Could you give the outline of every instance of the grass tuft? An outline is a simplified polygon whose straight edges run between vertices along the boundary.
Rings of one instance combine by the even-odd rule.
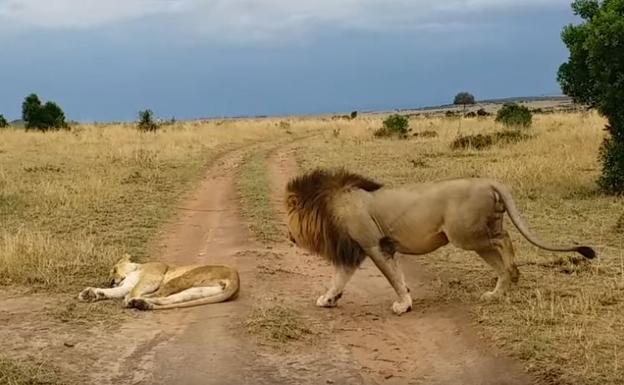
[[[259,336],[272,342],[285,343],[294,341],[307,339],[315,334],[312,329],[305,324],[305,321],[297,311],[283,306],[272,306],[268,307],[258,307],[253,309],[243,324],[248,333]]]

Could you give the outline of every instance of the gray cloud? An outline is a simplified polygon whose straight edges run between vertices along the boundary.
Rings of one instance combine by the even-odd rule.
[[[86,29],[109,26],[121,22],[156,16],[166,17],[179,24],[185,26],[186,32],[218,40],[256,41],[261,40],[288,39],[301,36],[330,25],[334,28],[358,30],[430,29],[450,27],[471,23],[470,15],[482,15],[507,9],[568,5],[569,0],[457,0],[441,1],[421,0],[344,0],[340,1],[324,0],[213,0],[209,1],[191,0],[0,0],[0,21],[5,30],[60,29]]]

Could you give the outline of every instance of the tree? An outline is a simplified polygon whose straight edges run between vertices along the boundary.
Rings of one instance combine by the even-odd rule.
[[[455,96],[454,100],[454,104],[457,105],[463,105],[463,106],[465,112],[466,105],[471,105],[475,104],[475,99],[473,95],[467,92],[460,92]]]
[[[575,0],[571,5],[574,13],[584,20],[578,25],[568,25],[564,27],[561,36],[569,51],[569,60],[561,65],[556,76],[564,93],[578,103],[584,103],[596,109],[609,120],[606,128],[607,134],[600,147],[599,158],[602,163],[602,173],[598,181],[599,187],[608,192],[618,194],[624,193],[624,107],[624,44],[624,0]]]
[[[5,128],[9,126],[9,124],[5,118],[1,113],[0,116],[0,128]]]
[[[355,119],[356,118],[358,113],[356,112],[358,111],[352,111],[350,115],[350,116],[351,119]]]
[[[37,129],[42,131],[46,131],[50,129],[58,129],[68,127],[63,110],[56,103],[49,101],[42,105],[39,97],[35,94],[30,94],[25,99],[22,105],[22,118],[24,121],[27,129]]]
[[[41,108],[41,102],[39,98],[36,94],[31,94],[27,96],[22,104],[22,120],[25,122],[26,128],[33,128],[33,124],[37,121],[39,112]]]
[[[147,110],[139,111],[139,120],[137,128],[142,131],[155,131],[160,127],[156,124],[153,119],[153,112],[149,109],[145,109]]]

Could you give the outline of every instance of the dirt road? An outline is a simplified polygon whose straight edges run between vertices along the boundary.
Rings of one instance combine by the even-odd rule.
[[[315,301],[329,282],[332,268],[323,261],[289,244],[284,233],[284,242],[276,245],[264,245],[254,241],[239,213],[234,186],[237,170],[244,158],[241,150],[226,155],[213,165],[191,200],[183,204],[178,218],[168,225],[158,243],[154,245],[155,257],[178,263],[227,263],[240,269],[242,291],[236,301],[186,309],[158,312],[134,313],[133,318],[113,333],[100,328],[78,334],[71,328],[42,322],[21,322],[12,332],[0,330],[0,338],[16,348],[34,333],[32,341],[45,345],[51,354],[62,355],[66,368],[84,374],[85,383],[100,384],[461,384],[532,384],[532,380],[519,365],[484,344],[470,327],[465,311],[458,306],[436,305],[435,294],[428,289],[431,279],[422,267],[403,257],[402,262],[415,302],[414,311],[397,318],[390,309],[394,296],[391,287],[371,263],[365,262],[348,285],[339,306],[332,309],[316,308]],[[239,325],[254,307],[279,305],[300,311],[318,333],[312,342],[291,342],[277,347],[247,335]],[[274,206],[282,220],[281,196],[285,183],[297,170],[293,155],[297,144],[274,149],[267,162],[272,186]],[[14,303],[7,317],[18,315],[20,307]],[[72,348],[61,347],[67,339],[72,341]],[[0,305],[5,307],[10,303],[4,300]]]

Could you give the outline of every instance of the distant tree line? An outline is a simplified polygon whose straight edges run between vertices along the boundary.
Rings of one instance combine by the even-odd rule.
[[[48,101],[43,104],[38,95],[32,93],[26,96],[22,104],[22,118],[24,125],[27,130],[37,130],[41,131],[56,130],[65,128],[69,128],[64,112],[58,104],[52,101]],[[9,123],[4,116],[0,113],[0,128],[8,127]]]

